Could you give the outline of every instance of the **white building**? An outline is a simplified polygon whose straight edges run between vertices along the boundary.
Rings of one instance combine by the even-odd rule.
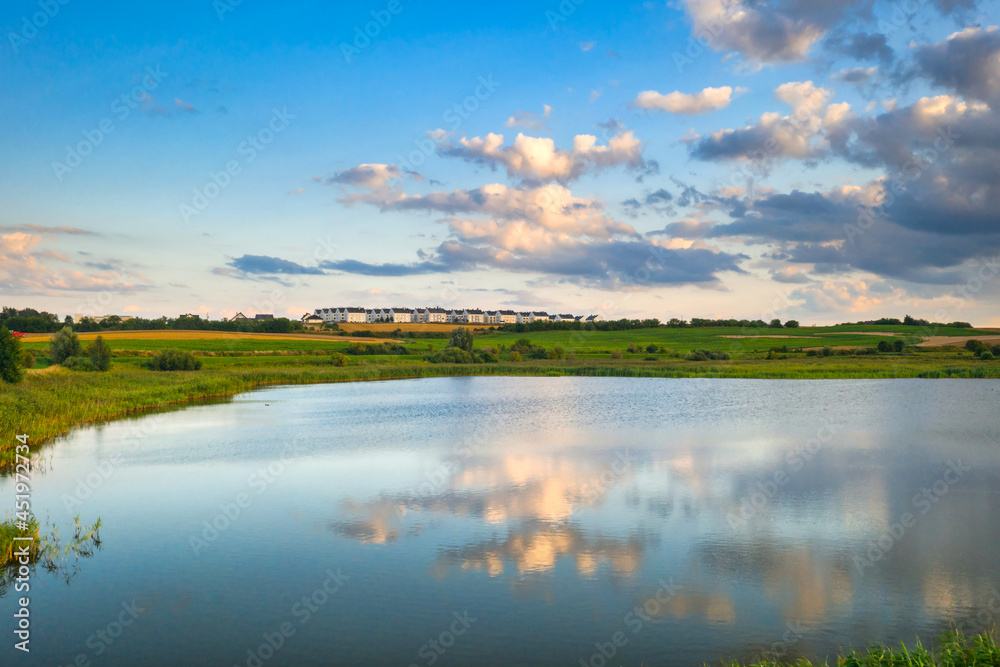
[[[499,319],[498,323],[503,324],[513,324],[518,321],[516,312],[511,310],[501,310],[497,311],[499,315]]]
[[[421,322],[432,323],[444,323],[448,322],[448,311],[442,308],[433,307],[435,308],[426,308],[420,311]]]
[[[478,309],[467,309],[463,311],[463,321],[470,323],[485,323],[485,315],[483,311]]]
[[[412,309],[404,308],[390,308],[385,311],[385,321],[396,323],[410,323],[414,321],[412,314],[413,313]]]
[[[451,310],[447,312],[446,318],[446,322],[451,323],[464,322],[464,311]]]
[[[367,320],[365,308],[351,307],[347,307],[342,309],[341,310],[341,322],[354,323],[365,323]]]
[[[576,321],[576,319],[573,315],[569,314],[558,314],[552,317],[552,321],[558,322],[569,321]]]

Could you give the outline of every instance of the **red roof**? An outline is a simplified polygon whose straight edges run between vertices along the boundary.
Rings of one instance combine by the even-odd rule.
[[[26,333],[24,332],[13,331],[10,333],[12,333],[14,337],[22,337],[26,335]]]

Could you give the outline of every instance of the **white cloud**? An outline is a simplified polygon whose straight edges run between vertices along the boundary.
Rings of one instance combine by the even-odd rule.
[[[729,85],[717,88],[706,88],[698,93],[688,94],[677,91],[668,94],[664,94],[651,90],[640,92],[634,101],[635,106],[645,109],[657,109],[677,114],[696,115],[718,110],[727,107],[731,103],[734,92],[738,94],[744,90],[739,88],[735,90]]]

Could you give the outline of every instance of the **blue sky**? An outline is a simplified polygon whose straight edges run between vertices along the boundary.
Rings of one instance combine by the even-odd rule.
[[[1000,245],[1000,187],[995,169],[1000,151],[1000,10],[989,0],[928,0],[924,3],[682,0],[668,3],[511,3],[489,8],[462,3],[373,2],[272,4],[243,0],[180,2],[165,6],[44,2],[9,2],[0,10],[3,159],[0,170],[0,284],[4,304],[65,313],[226,316],[238,311],[298,316],[317,307],[437,305],[601,313],[606,317],[774,316],[821,323],[903,314],[1000,326],[995,260]]]

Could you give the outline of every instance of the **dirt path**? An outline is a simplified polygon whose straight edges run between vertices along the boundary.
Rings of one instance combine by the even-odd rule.
[[[1000,343],[1000,335],[987,336],[981,335],[974,335],[970,336],[932,336],[917,345],[921,347],[929,347],[952,346],[963,347],[967,340],[978,340],[992,346]]]

